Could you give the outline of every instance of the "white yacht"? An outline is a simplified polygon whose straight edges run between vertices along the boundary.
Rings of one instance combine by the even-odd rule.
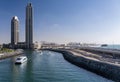
[[[25,56],[21,56],[17,58],[16,59],[15,64],[21,64],[27,61],[27,57]]]

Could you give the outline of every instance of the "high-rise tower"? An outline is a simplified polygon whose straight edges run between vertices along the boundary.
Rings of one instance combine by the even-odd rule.
[[[19,29],[18,31],[19,27],[19,21],[17,16],[14,16],[11,21],[11,45],[14,45],[18,43],[19,39]]]
[[[33,11],[32,7],[32,4],[30,3],[28,3],[26,9],[26,46],[28,49],[32,48],[33,44],[33,16],[32,9]]]

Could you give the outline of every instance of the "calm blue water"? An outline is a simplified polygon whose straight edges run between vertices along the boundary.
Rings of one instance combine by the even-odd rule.
[[[114,49],[119,49],[120,51],[120,45],[109,45],[101,48],[105,48]]]
[[[65,60],[64,60],[63,56],[59,53],[52,52],[48,51],[44,51],[42,54],[34,51],[26,51],[25,54],[28,58],[28,62],[20,65],[15,65],[14,62],[15,57],[3,60],[0,61],[0,82],[113,82],[109,80],[100,76],[85,70],[76,66],[71,64]]]

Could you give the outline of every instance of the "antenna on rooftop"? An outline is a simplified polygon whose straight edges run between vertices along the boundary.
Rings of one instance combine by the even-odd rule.
[[[28,0],[28,3],[31,3],[31,0]]]

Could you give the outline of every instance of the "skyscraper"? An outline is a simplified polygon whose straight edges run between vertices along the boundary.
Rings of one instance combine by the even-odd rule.
[[[32,4],[30,3],[28,3],[26,9],[26,46],[28,49],[32,48],[33,42],[33,19],[32,8]]]
[[[19,27],[19,21],[17,16],[14,16],[11,21],[11,45],[14,45],[18,43],[19,39],[19,29],[18,31]]]

